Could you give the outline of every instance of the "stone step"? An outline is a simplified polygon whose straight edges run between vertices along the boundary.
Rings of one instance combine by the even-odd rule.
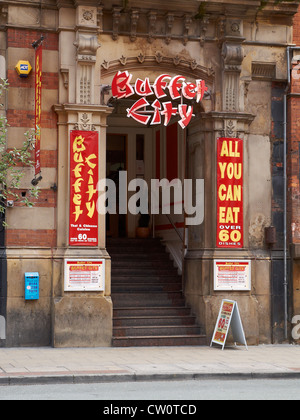
[[[195,317],[193,316],[134,316],[127,316],[122,317],[118,317],[113,319],[114,327],[128,327],[135,326],[133,327],[142,326],[172,326],[185,325],[195,325]]]
[[[109,239],[107,248],[112,260],[112,290],[113,312],[113,346],[117,347],[140,346],[192,346],[207,345],[205,336],[201,335],[201,330],[196,323],[196,319],[191,313],[191,309],[185,306],[185,300],[182,290],[182,279],[164,247],[158,239],[149,239],[145,240],[135,239]]]
[[[127,276],[123,275],[125,276],[118,276],[114,277],[114,279],[112,283],[112,285],[117,284],[129,283],[133,285],[134,284],[138,283],[143,284],[157,284],[178,283],[182,284],[182,280],[180,276],[171,276],[173,275],[167,276],[168,275],[162,276],[137,276],[131,275]]]
[[[139,336],[170,336],[191,335],[195,335],[200,334],[200,328],[196,326],[192,325],[186,325],[188,326],[182,325],[161,326],[139,326],[117,327],[113,327],[113,332],[114,337]]]
[[[182,287],[181,283],[157,283],[128,283],[122,282],[120,283],[114,283],[112,286],[112,294],[117,293],[126,292],[130,291],[130,293],[137,292],[165,292],[182,291]]]
[[[167,337],[161,336],[143,337],[145,336],[137,337],[123,337],[113,338],[113,347],[128,347],[151,346],[207,346],[207,340],[206,336],[202,335],[195,335],[193,336],[189,335],[187,336],[169,336]]]
[[[136,268],[132,266],[131,268],[116,268],[112,265],[111,273],[113,278],[116,276],[123,276],[125,275],[130,276],[128,275],[135,276],[158,276],[156,275],[163,276],[178,275],[177,269],[175,268],[160,268],[156,269],[146,268],[144,269],[140,267],[141,268]]]
[[[165,261],[139,261],[141,260],[133,261],[120,261],[116,259],[111,262],[112,269],[123,269],[125,270],[134,268],[135,269],[173,269],[175,268],[173,263],[171,260]]]
[[[168,317],[177,316],[187,316],[191,315],[191,309],[184,306],[177,306],[167,307],[163,306],[159,307],[158,305],[154,307],[124,307],[114,308],[113,312],[114,314],[114,318],[134,317],[155,316],[161,317],[170,316]]]
[[[158,299],[150,299],[146,301],[138,301],[132,298],[127,298],[122,300],[116,301],[113,300],[114,308],[117,309],[123,307],[128,307],[143,308],[143,307],[147,308],[147,306],[152,307],[159,307],[163,306],[167,307],[180,306],[184,306],[185,302],[184,298],[174,300],[170,300],[162,298]]]
[[[172,261],[169,255],[170,254],[159,252],[153,252],[150,254],[145,252],[145,253],[141,252],[132,254],[133,253],[126,253],[125,251],[121,253],[116,251],[110,251],[109,254],[112,260],[118,259],[116,260],[121,261],[137,261],[135,260],[142,261],[150,261],[148,260],[155,261]]]
[[[112,296],[114,307],[122,307],[127,306],[131,307],[164,306],[184,306],[184,300],[183,296],[181,292],[137,292],[133,291],[132,293],[128,292],[124,293],[113,293]]]

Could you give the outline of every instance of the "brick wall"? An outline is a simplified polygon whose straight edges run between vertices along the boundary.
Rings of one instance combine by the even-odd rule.
[[[41,33],[33,30],[8,28],[7,33],[7,76],[10,88],[7,109],[7,118],[10,128],[8,142],[15,135],[20,136],[20,128],[24,129],[24,133],[29,129],[34,128],[35,114],[34,108],[35,86],[34,50],[31,43],[40,38]],[[51,171],[54,180],[57,169],[57,148],[49,150],[47,143],[47,137],[50,131],[53,139],[53,131],[57,139],[57,116],[52,107],[53,103],[49,103],[49,97],[56,97],[58,102],[59,77],[58,72],[53,72],[53,62],[49,67],[48,63],[54,57],[53,52],[58,51],[58,33],[46,32],[43,44],[42,102],[42,118],[41,131],[42,143],[47,147],[41,150],[41,172],[44,179],[43,170]],[[56,247],[56,229],[48,230],[42,229],[43,220],[37,220],[37,229],[20,229],[10,225],[6,231],[6,246],[11,247],[15,246],[28,247]],[[47,185],[40,183],[41,191],[38,199],[32,200],[36,208],[52,208],[57,206],[57,193]],[[20,60],[28,56],[33,69],[28,78],[20,78],[14,68],[16,55]],[[9,99],[18,91],[18,96],[21,100],[16,110]],[[14,209],[8,210],[18,212],[19,207],[25,207],[16,200]],[[26,188],[22,184],[22,189],[18,190],[18,195],[27,194]],[[28,186],[30,189],[30,179],[27,179]],[[20,49],[25,50],[21,55]],[[30,208],[27,213],[30,215]]]
[[[300,122],[299,118],[300,112],[300,97],[296,96],[300,93],[300,71],[298,71],[299,78],[292,75],[291,78],[290,96],[288,98],[288,103],[287,107],[288,113],[288,125],[287,129],[288,149],[287,159],[288,169],[288,223],[291,228],[290,231],[290,241],[295,244],[300,243],[300,150],[299,146],[300,136]],[[294,19],[293,37],[293,43],[300,47],[300,8]],[[295,54],[300,54],[300,51],[295,51]],[[295,64],[291,66],[294,68]]]
[[[295,15],[294,19],[293,36],[293,42],[298,45],[300,45],[300,10],[297,11],[299,12]]]

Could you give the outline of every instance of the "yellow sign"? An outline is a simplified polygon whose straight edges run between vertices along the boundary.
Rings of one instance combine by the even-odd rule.
[[[17,72],[20,77],[28,77],[32,69],[32,67],[29,62],[29,61],[20,60],[17,64],[15,68]]]

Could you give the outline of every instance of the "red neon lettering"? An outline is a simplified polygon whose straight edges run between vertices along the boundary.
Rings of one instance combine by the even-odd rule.
[[[197,98],[196,100],[198,104],[203,98],[204,94],[208,89],[205,85],[205,81],[200,79],[201,80],[196,80],[197,88],[196,86],[197,92]]]
[[[166,89],[167,84],[164,80],[164,79],[168,79],[171,80],[171,77],[165,73],[157,78],[153,86],[156,97],[159,99],[166,96],[166,94],[164,91],[165,87]]]
[[[185,80],[185,78],[181,76],[175,76],[171,81],[169,87],[169,89],[171,97],[173,100],[181,98],[181,93],[178,91],[180,90],[182,86],[181,83],[179,83],[180,80],[184,82]]]
[[[166,127],[169,123],[173,115],[177,115],[177,108],[173,108],[172,102],[165,102],[167,103],[163,103],[164,110],[160,113],[165,116],[165,120],[164,124]]]
[[[190,122],[193,115],[193,106],[190,106],[188,112],[187,109],[187,105],[183,104],[185,105],[179,105],[178,109],[179,111],[179,113],[182,119],[179,122],[180,126],[184,129],[187,127]]]
[[[142,79],[138,79],[136,80],[135,89],[136,93],[141,96],[146,96],[153,95],[153,91],[152,91],[150,82],[149,78],[146,78],[145,81],[140,80]]]
[[[182,91],[183,95],[186,99],[191,100],[196,96],[196,90],[197,86],[195,84],[191,83],[183,83],[183,86]]]
[[[132,78],[132,74],[129,74],[128,71],[122,72],[119,71],[115,76],[112,82],[112,93],[113,97],[115,97],[119,99],[123,98],[127,98],[135,93],[133,88],[130,86],[130,82]]]
[[[160,124],[161,122],[160,109],[161,111],[161,104],[157,99],[152,105],[152,106],[155,110],[154,112],[154,116],[151,122],[151,126],[152,125]]]
[[[144,98],[142,98],[136,102],[130,109],[127,109],[127,116],[130,117],[134,118],[136,121],[145,125],[147,125],[151,117],[146,115],[139,114],[137,111],[150,105],[146,99]]]

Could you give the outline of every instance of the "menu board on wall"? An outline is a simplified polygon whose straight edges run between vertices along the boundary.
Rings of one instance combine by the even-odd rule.
[[[235,138],[218,138],[217,141],[217,231],[216,246],[219,248],[243,248],[244,235],[243,230],[243,140]]]
[[[214,291],[224,291],[228,290],[241,291],[247,291],[251,290],[251,260],[214,260]]]
[[[70,131],[70,212],[69,235],[69,246],[98,246],[98,223],[97,200],[98,196],[97,191],[97,185],[99,178],[99,156],[98,133],[94,131]]]
[[[105,259],[93,259],[89,260],[85,259],[65,259],[65,284],[64,291],[104,291],[105,287]]]

